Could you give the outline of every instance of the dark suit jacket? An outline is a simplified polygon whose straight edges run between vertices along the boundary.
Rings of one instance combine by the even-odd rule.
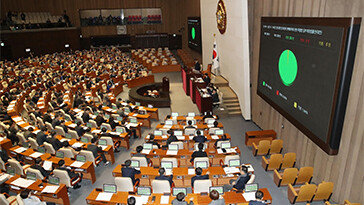
[[[49,174],[42,166],[35,164],[37,165],[32,165],[31,168],[39,170],[44,177],[48,177],[49,175]]]
[[[192,155],[191,154],[191,158],[190,162],[193,162],[194,158],[199,157],[207,157],[207,153],[203,151],[194,151]]]
[[[109,123],[112,129],[116,129],[114,128],[119,125],[117,123],[116,124],[114,120],[110,120],[112,121],[109,121]]]
[[[204,136],[200,135],[196,136],[192,139],[197,143],[203,143],[207,140],[206,139]]]
[[[60,149],[62,147],[62,143],[56,138],[47,138],[47,139],[46,141],[51,144],[56,151]]]
[[[172,142],[178,141],[177,137],[175,135],[171,135],[167,140],[166,143],[168,145]]]
[[[90,117],[85,111],[82,116],[83,121],[84,123],[88,123],[89,119],[90,121]]]
[[[104,118],[102,116],[98,115],[95,120],[97,124],[98,127],[100,127],[102,123],[106,122]]]
[[[85,129],[84,131],[83,127],[79,126],[77,126],[76,125],[75,130],[77,133],[79,137],[83,136],[84,132],[85,134]]]
[[[191,182],[192,188],[194,185],[195,180],[202,180],[209,179],[209,175],[197,175],[191,178]]]
[[[173,182],[172,178],[173,180],[173,175],[168,176],[162,175],[164,176],[159,176],[155,177],[155,179],[160,180],[168,180],[170,184],[171,187]]]
[[[98,151],[101,149],[96,145],[90,144],[87,146],[87,150],[92,152],[95,158],[99,156]]]
[[[43,119],[44,122],[47,122],[52,123],[52,119],[50,115],[48,114],[44,114]]]
[[[259,201],[251,201],[250,200],[249,205],[266,205],[266,203]]]
[[[39,132],[38,132],[36,136],[36,140],[38,144],[39,145],[43,145],[43,144],[46,140],[47,138],[45,134],[41,131]]]
[[[238,190],[244,190],[245,188],[246,183],[248,182],[251,176],[248,174],[245,176],[239,176],[236,183],[233,187],[237,189]]]
[[[126,167],[122,167],[121,171],[122,173],[122,177],[130,177],[132,180],[133,184],[135,184],[135,176],[136,174],[140,174],[141,173],[140,171],[135,169],[136,168]]]
[[[9,157],[6,151],[4,150],[0,150],[0,156],[2,160],[4,163],[8,162]]]

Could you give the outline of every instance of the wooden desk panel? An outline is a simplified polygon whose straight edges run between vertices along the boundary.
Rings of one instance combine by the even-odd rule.
[[[276,132],[273,130],[264,130],[260,131],[249,131],[245,133],[245,142],[246,146],[252,146],[252,143],[259,144],[259,141],[264,140],[269,140],[271,141],[277,138],[276,136]]]

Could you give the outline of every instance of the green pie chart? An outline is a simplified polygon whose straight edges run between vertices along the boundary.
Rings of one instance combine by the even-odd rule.
[[[295,80],[297,76],[298,67],[297,65],[297,61],[296,57],[292,51],[287,49],[282,52],[279,59],[279,65],[278,63],[279,72],[281,79],[284,85],[289,86],[291,86]]]
[[[193,40],[194,40],[196,35],[194,26],[191,30],[191,35]]]

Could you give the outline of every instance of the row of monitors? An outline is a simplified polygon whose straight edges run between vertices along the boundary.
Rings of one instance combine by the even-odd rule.
[[[166,120],[165,123],[165,125],[173,126],[171,125],[176,124],[174,120]],[[213,119],[208,119],[206,123],[211,126],[215,124],[213,123],[217,120]],[[193,125],[197,123],[196,122],[195,120],[191,120],[191,121]]]
[[[224,135],[224,130],[222,129],[216,129],[214,132],[215,135]],[[162,130],[154,130],[153,134],[156,136],[162,136],[163,134]],[[181,130],[177,130],[172,133],[176,136],[181,136],[183,135],[183,131]],[[195,135],[197,135],[197,131],[199,130],[196,130],[194,134]],[[203,132],[200,131],[202,135]]]
[[[177,117],[180,115],[176,112],[172,112],[171,115],[171,117]],[[189,112],[187,116],[188,117],[195,117],[195,113],[193,112]]]
[[[231,147],[231,143],[227,141],[223,141],[222,143],[221,141],[221,145],[220,148],[223,149],[230,149]],[[168,146],[168,150],[174,151],[178,151],[179,150],[179,146],[176,144],[169,144]],[[146,150],[152,150],[153,148],[153,144],[151,143],[144,143],[143,145],[143,149]],[[194,148],[196,150],[198,150],[198,143],[196,143]],[[207,146],[207,144],[204,144],[204,146],[203,150],[206,150]]]
[[[57,177],[53,176],[49,176],[48,178],[48,182],[49,184],[58,185],[60,184],[60,179]],[[26,177],[27,181],[28,180],[36,181],[37,179],[36,174],[32,172],[27,172]],[[15,174],[15,169],[11,167],[7,167],[6,171],[7,173],[8,174],[14,176]]]
[[[117,186],[114,184],[103,184],[103,192],[112,193],[116,193],[117,191]],[[151,187],[138,187],[137,190],[137,194],[140,195],[145,195],[150,196],[152,193]],[[246,184],[244,192],[255,192],[259,189],[259,185],[256,183],[254,184]],[[181,192],[187,195],[187,188],[179,187],[174,187],[172,190],[172,195],[175,196]],[[224,190],[223,186],[211,186],[213,187],[209,187],[209,192],[216,190],[220,195],[224,194]]]

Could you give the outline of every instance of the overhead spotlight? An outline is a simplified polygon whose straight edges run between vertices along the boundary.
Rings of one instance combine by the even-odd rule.
[[[30,52],[32,50],[30,48],[26,48],[25,51],[26,52]]]
[[[69,48],[69,44],[65,44],[65,48]]]
[[[176,37],[176,34],[174,32],[173,37]]]
[[[82,34],[78,37],[82,38],[83,37]]]
[[[5,46],[5,45],[2,41],[1,44],[2,47]]]

